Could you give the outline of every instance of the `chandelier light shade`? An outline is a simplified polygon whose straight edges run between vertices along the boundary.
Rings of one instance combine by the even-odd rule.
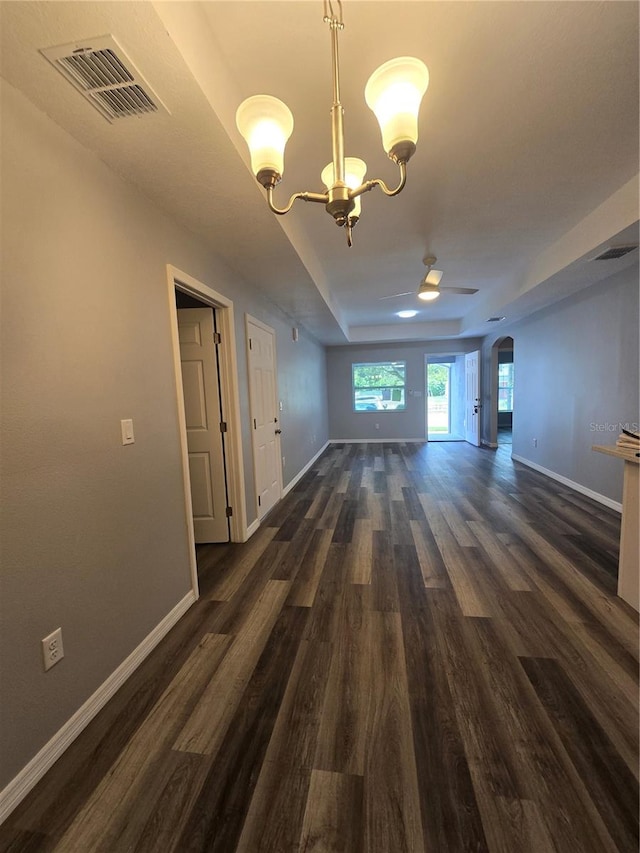
[[[392,160],[404,155],[408,159],[415,150],[418,137],[418,117],[420,105],[429,83],[429,75],[427,67],[421,60],[411,57],[399,57],[383,64],[370,76],[365,89],[365,101],[374,113],[381,128],[383,147]]]
[[[367,165],[362,159],[353,157],[345,157],[345,175],[344,180],[347,186],[351,189],[355,189],[361,185],[364,179],[366,173]],[[335,182],[335,174],[333,162],[330,162],[323,170],[321,174],[321,179],[328,191],[331,189]],[[354,200],[354,208],[349,212],[349,217],[356,220],[360,217],[361,211],[361,199],[358,195]]]
[[[289,108],[277,98],[267,95],[256,95],[245,100],[238,109],[236,115],[236,123],[249,148],[252,170],[259,180],[266,178],[274,179],[276,183],[281,179],[284,172],[284,152],[286,144],[293,130],[294,120]]]
[[[401,57],[385,63],[371,75],[365,90],[366,102],[376,115],[381,128],[384,150],[399,167],[400,179],[396,188],[389,188],[382,179],[364,181],[367,165],[357,158],[344,158],[343,108],[340,99],[340,82],[338,52],[338,32],[343,29],[342,0],[324,0],[324,22],[329,25],[331,41],[332,78],[333,100],[331,110],[332,161],[321,173],[326,192],[299,192],[292,195],[284,208],[276,207],[272,193],[284,174],[284,148],[293,128],[293,117],[284,103],[269,95],[255,95],[245,100],[236,111],[236,123],[249,148],[253,173],[265,190],[269,207],[275,214],[283,215],[289,212],[296,200],[322,203],[337,225],[346,229],[348,246],[352,244],[351,233],[360,216],[360,196],[376,187],[389,197],[401,193],[406,183],[406,164],[415,151],[418,137],[418,110],[429,81],[428,70],[421,60],[410,57]]]

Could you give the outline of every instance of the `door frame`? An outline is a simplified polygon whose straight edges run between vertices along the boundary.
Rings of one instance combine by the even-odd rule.
[[[249,322],[255,325],[272,336],[273,340],[274,375],[274,411],[279,412],[278,372],[277,367],[277,336],[274,329],[252,315],[245,313],[245,339],[247,370],[250,371],[249,332]],[[260,524],[264,515],[261,516],[257,498],[258,494],[257,471],[253,429],[251,429],[251,440],[253,467],[254,497],[257,520]],[[282,500],[283,486],[282,458],[281,454],[282,450],[280,436],[276,435],[276,439],[278,450],[278,456],[276,468],[278,473],[279,495],[278,501]],[[249,397],[250,419],[253,419],[253,406],[251,376],[247,376]]]
[[[464,359],[467,353],[465,350],[447,350],[443,352],[424,352],[424,378],[425,382],[424,393],[425,428],[425,438],[429,442],[428,394],[428,369],[430,360],[434,359],[434,363],[448,363],[450,368],[449,375],[450,392],[452,381],[452,373],[454,366],[456,369],[456,383],[465,383],[465,376]],[[467,440],[463,437],[464,429],[455,433],[449,433],[449,435],[456,435],[460,438],[444,439],[448,442]],[[449,400],[449,427],[451,430],[453,409],[453,402],[450,393]],[[442,362],[437,360],[442,359],[454,359],[454,361]],[[458,361],[462,357],[463,363],[459,365]],[[457,418],[456,424],[460,423],[460,418]]]
[[[171,340],[173,353],[176,402],[182,461],[185,515],[190,552],[190,568],[194,592],[198,595],[197,568],[189,473],[186,422],[183,393],[175,289],[179,290],[192,296],[217,311],[216,317],[221,335],[220,387],[224,416],[228,426],[225,447],[227,463],[227,490],[233,513],[230,519],[230,538],[232,542],[245,542],[248,538],[245,493],[236,347],[233,302],[212,288],[171,265],[167,263],[167,289]]]

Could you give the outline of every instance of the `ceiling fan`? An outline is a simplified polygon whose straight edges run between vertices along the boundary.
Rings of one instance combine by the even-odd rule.
[[[417,291],[417,296],[422,300],[427,301],[435,299],[439,296],[441,291],[445,291],[449,293],[468,295],[478,292],[478,288],[446,287],[440,287],[440,282],[444,273],[440,270],[432,269],[437,260],[436,256],[428,255],[422,260],[427,268],[427,272],[421,282]],[[413,294],[415,291],[409,291],[380,297],[381,300],[389,299]]]

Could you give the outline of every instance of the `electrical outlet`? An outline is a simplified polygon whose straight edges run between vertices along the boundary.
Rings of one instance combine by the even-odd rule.
[[[58,628],[48,636],[42,639],[43,662],[45,671],[47,671],[61,660],[64,656],[61,628]]]
[[[538,445],[538,440],[537,438],[533,438],[533,446],[535,449]]]

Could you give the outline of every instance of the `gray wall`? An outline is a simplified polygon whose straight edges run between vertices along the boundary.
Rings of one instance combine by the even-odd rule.
[[[591,451],[593,444],[613,445],[619,433],[619,424],[639,422],[638,264],[540,312],[502,332],[513,336],[515,360],[515,385],[513,427],[513,453],[613,500],[620,501],[622,492],[622,462]],[[495,408],[487,405],[491,370],[491,348],[496,339],[487,339],[483,346],[484,437],[489,441],[491,424],[488,416]]]
[[[279,397],[283,404],[283,409],[280,415],[280,425],[283,431],[281,438],[282,454],[285,458],[283,470],[283,481],[285,488],[309,461],[328,442],[328,405],[325,350],[319,351],[317,344],[303,328],[299,327],[299,337],[297,342],[292,341],[291,324],[283,327],[275,323],[278,334],[277,352]]]
[[[249,522],[254,516],[243,312],[248,311],[277,330],[281,397],[285,400],[283,449],[287,456],[286,484],[328,438],[324,350],[302,330],[298,344],[291,342],[291,321],[216,261],[203,243],[169,219],[8,85],[2,85],[2,513],[0,520],[2,555],[0,642],[2,721],[0,728],[0,790],[28,762],[190,590],[189,559],[183,507],[183,489],[166,280],[167,262],[234,299]],[[66,658],[46,674],[42,669],[40,639],[61,625]],[[120,446],[120,418],[134,418],[136,444]]]
[[[480,349],[480,340],[470,338],[452,341],[413,342],[404,344],[358,345],[327,348],[327,382],[329,405],[329,435],[332,440],[372,440],[425,439],[425,355],[437,354],[452,355],[459,352],[469,352]],[[391,360],[406,360],[406,411],[353,412],[352,381],[352,364],[362,362],[381,362]],[[412,393],[418,391],[419,396]]]

